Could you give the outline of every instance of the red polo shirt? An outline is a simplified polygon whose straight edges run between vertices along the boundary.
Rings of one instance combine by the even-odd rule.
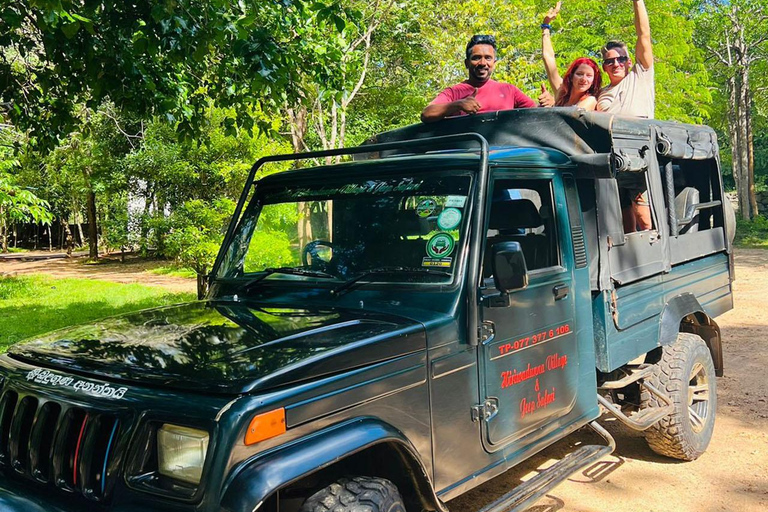
[[[519,89],[515,85],[489,80],[477,88],[476,100],[480,103],[481,107],[478,113],[492,112],[500,110],[507,110],[517,108],[531,108],[536,106],[533,100],[527,96]],[[444,104],[470,97],[476,88],[466,81],[445,89],[429,104]]]

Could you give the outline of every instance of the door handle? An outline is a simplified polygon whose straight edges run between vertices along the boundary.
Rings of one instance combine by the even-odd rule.
[[[569,291],[569,286],[565,284],[558,284],[553,287],[553,292],[555,300],[559,300],[564,298],[568,295]]]

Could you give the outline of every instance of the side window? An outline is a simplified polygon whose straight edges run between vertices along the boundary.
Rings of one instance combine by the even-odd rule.
[[[491,260],[493,243],[512,241],[520,242],[528,270],[537,270],[559,265],[561,261],[553,202],[552,180],[542,179],[503,179],[494,181],[491,198],[492,202],[487,234],[484,267],[484,277],[492,275]]]
[[[677,233],[670,225],[670,232],[674,235],[683,236],[704,231],[723,226],[722,207],[717,166],[714,160],[697,161],[693,160],[671,160],[674,203],[670,205],[669,191],[666,191],[665,202],[667,208],[673,207],[675,212]],[[667,173],[670,166],[662,164],[662,172]]]
[[[621,173],[617,179],[622,216],[622,222],[625,234],[653,230],[657,228],[653,217],[646,172],[641,173]]]

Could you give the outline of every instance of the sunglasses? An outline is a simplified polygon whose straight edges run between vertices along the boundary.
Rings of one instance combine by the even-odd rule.
[[[605,59],[603,60],[603,64],[607,66],[618,65],[624,65],[628,62],[629,58],[625,56],[622,56],[618,57]]]

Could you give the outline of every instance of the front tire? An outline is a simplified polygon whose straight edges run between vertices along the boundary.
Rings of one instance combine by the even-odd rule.
[[[403,501],[396,486],[388,480],[381,478],[356,476],[352,478],[343,478],[312,495],[304,503],[298,512],[405,512]]]
[[[674,405],[674,412],[661,420],[645,432],[646,441],[654,452],[668,457],[689,461],[694,460],[704,453],[712,437],[717,406],[715,371],[710,352],[702,338],[692,333],[679,333],[677,339],[672,345],[663,347],[662,358],[655,366],[655,372],[649,382],[669,397]],[[663,406],[648,390],[643,389],[641,396],[642,408]]]

